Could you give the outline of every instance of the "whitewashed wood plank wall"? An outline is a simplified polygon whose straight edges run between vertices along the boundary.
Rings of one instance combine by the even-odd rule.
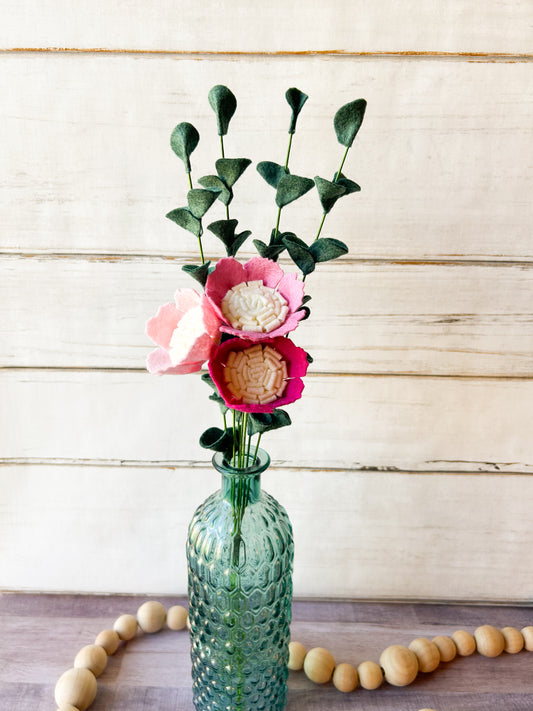
[[[286,505],[294,524],[296,543],[295,594],[299,596],[487,601],[532,601],[533,436],[532,41],[533,5],[524,1],[343,0],[252,3],[141,1],[76,3],[1,0],[0,5],[0,590],[185,593],[184,538],[194,507],[219,485],[197,436],[219,418],[198,376],[156,378],[145,373],[144,361],[151,348],[143,324],[178,287],[192,286],[180,266],[195,257],[195,240],[163,217],[182,202],[187,188],[182,167],[168,146],[170,131],[180,120],[194,122],[203,137],[195,156],[196,176],[210,171],[219,147],[206,94],[215,83],[228,84],[240,101],[226,144],[229,154],[282,162],[286,150],[288,111],[283,92],[295,85],[311,96],[301,115],[291,158],[294,173],[330,175],[337,169],[341,154],[330,123],[336,108],[360,95],[368,100],[367,116],[344,171],[362,185],[362,193],[339,203],[326,222],[327,233],[348,243],[350,256],[319,268],[306,282],[313,299],[312,317],[294,335],[315,358],[302,400],[289,407],[294,426],[271,434],[266,443],[274,463],[263,484]],[[252,169],[237,187],[233,215],[257,237],[266,238],[275,220],[272,194]],[[285,227],[311,240],[320,220],[317,197],[309,195],[284,212]],[[221,254],[207,234],[204,247],[212,258]]]

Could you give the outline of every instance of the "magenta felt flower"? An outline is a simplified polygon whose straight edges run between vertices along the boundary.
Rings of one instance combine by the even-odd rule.
[[[270,413],[275,409],[300,398],[304,387],[302,379],[306,374],[308,365],[307,353],[285,337],[277,337],[260,343],[240,338],[234,338],[224,342],[216,349],[208,364],[210,374],[227,406],[235,410],[252,413]]]
[[[209,358],[220,341],[220,322],[210,303],[204,295],[200,296],[194,289],[181,289],[175,293],[175,303],[168,303],[160,307],[156,315],[147,322],[145,333],[160,347],[150,353],[147,360],[147,367],[150,373],[163,374],[184,374],[199,371]]]
[[[208,276],[205,289],[207,295],[222,322],[221,330],[229,334],[255,341],[281,336],[295,329],[299,322],[304,316],[304,310],[299,310],[302,304],[304,285],[293,272],[285,274],[277,263],[269,259],[257,257],[251,259],[243,265],[232,257],[219,259],[213,272]]]

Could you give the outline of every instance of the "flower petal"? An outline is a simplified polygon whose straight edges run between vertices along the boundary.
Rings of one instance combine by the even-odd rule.
[[[173,333],[181,317],[181,315],[174,303],[168,303],[159,307],[155,316],[149,319],[146,325],[146,334],[158,345],[164,348],[168,348]]]
[[[163,348],[158,348],[150,353],[147,359],[147,368],[150,373],[159,375],[168,374],[185,374],[200,371],[205,361],[184,363],[174,367],[169,356],[168,351]]]

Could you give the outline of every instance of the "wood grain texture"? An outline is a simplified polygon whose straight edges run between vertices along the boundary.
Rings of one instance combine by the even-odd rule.
[[[0,619],[4,642],[0,650],[0,686],[2,710],[25,711],[29,707],[44,711],[53,707],[53,687],[56,680],[71,663],[79,648],[92,640],[102,628],[111,626],[114,619],[124,612],[134,612],[146,598],[131,596],[59,596],[3,595],[0,599]],[[412,685],[399,689],[385,684],[378,690],[370,692],[359,689],[348,695],[340,694],[329,684],[319,687],[308,681],[302,673],[290,672],[287,711],[305,711],[309,709],[338,711],[352,709],[389,711],[414,710],[427,706],[443,711],[529,711],[532,692],[531,653],[524,651],[516,655],[503,655],[495,659],[486,659],[477,654],[440,665],[435,672],[419,676]],[[292,637],[308,646],[325,645],[332,651],[338,662],[344,660],[357,664],[366,659],[377,659],[382,649],[393,643],[407,644],[417,636],[449,635],[458,628],[472,631],[481,624],[522,627],[531,623],[531,607],[354,603],[308,602],[296,600],[293,605]],[[150,711],[155,708],[178,708],[184,711],[193,711],[187,633],[165,630],[155,635],[139,636],[118,650],[99,679],[97,697],[91,709],[95,711]],[[185,603],[181,597],[160,598],[166,606]]]
[[[533,573],[529,564],[533,477],[509,474],[447,474],[443,473],[323,471],[275,467],[263,476],[263,487],[283,504],[292,520],[295,538],[294,590],[296,596],[371,599],[514,601],[529,600],[533,589]],[[198,504],[221,485],[212,467],[173,467],[50,465],[1,466],[0,485],[4,493],[0,509],[0,558],[3,562],[1,577],[3,589],[119,592],[157,594],[186,594],[185,542],[188,524]],[[34,532],[29,546],[26,531]]]
[[[240,102],[226,139],[226,154],[260,160],[285,161],[290,111],[283,94],[291,84],[311,95],[300,116],[291,156],[291,170],[301,175],[331,177],[339,166],[343,151],[336,140],[332,125],[333,114],[343,104],[363,95],[369,101],[365,121],[346,163],[344,172],[362,186],[362,192],[339,201],[328,217],[323,235],[346,240],[353,257],[409,260],[446,259],[533,260],[531,233],[532,215],[531,62],[483,63],[472,61],[325,58],[318,56],[296,58],[216,57],[197,59],[158,56],[73,54],[63,55],[0,55],[0,90],[2,97],[0,161],[5,167],[0,178],[1,249],[14,252],[85,253],[198,256],[195,238],[164,218],[167,211],[185,204],[187,183],[181,162],[170,150],[169,139],[173,127],[182,120],[194,123],[202,138],[193,156],[193,180],[211,172],[220,152],[213,113],[207,101],[208,90],[218,82],[229,85]],[[273,192],[251,166],[236,186],[231,215],[256,238],[266,239],[277,218]],[[315,191],[284,211],[281,226],[311,242],[317,231],[322,212]],[[221,204],[209,211],[205,224],[224,216]],[[206,232],[207,252],[220,248]]]

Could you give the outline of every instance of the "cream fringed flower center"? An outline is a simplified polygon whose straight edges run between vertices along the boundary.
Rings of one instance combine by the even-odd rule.
[[[245,404],[268,404],[282,396],[286,387],[287,371],[287,364],[281,355],[274,349],[267,345],[257,344],[245,350],[229,352],[224,371],[224,380],[230,393],[239,401]]]
[[[199,305],[192,308],[183,315],[172,335],[168,351],[173,365],[177,365],[185,359],[197,341],[205,332],[203,313],[202,307]]]
[[[248,282],[241,282],[228,291],[224,297],[221,306],[223,314],[233,328],[245,331],[269,333],[284,323],[289,311],[288,303],[282,295],[274,289],[263,284],[262,279]]]

